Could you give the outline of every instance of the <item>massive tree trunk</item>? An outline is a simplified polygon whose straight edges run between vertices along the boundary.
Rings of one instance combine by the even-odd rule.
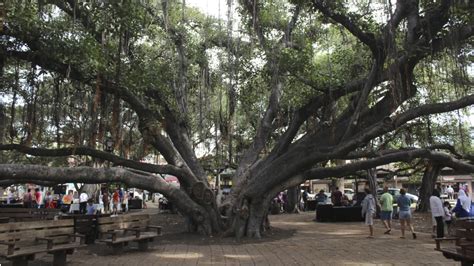
[[[430,207],[429,199],[432,194],[435,187],[438,176],[442,167],[440,164],[432,161],[428,161],[426,166],[422,180],[422,182],[419,193],[419,201],[417,205],[417,211],[422,212],[427,212]]]
[[[5,107],[1,102],[0,105],[0,144],[4,143],[3,142],[5,132],[6,122],[6,111]]]

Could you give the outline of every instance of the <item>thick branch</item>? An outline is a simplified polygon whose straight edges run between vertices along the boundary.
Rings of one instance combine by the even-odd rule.
[[[417,158],[423,158],[430,159],[437,162],[442,165],[448,166],[454,169],[470,173],[474,172],[474,165],[454,158],[448,154],[440,152],[437,152],[426,149],[419,149],[415,150],[395,152],[390,154],[370,159],[363,161],[359,161],[344,165],[335,167],[313,169],[305,173],[305,179],[311,179],[315,177],[321,178],[332,177],[340,177],[356,171],[369,169],[381,165],[388,164],[394,162],[410,162]]]
[[[87,11],[80,7],[76,0],[47,0],[47,2],[56,6],[71,17],[71,19],[80,19],[81,23],[86,30],[86,31],[90,33],[98,43],[102,43],[102,34],[96,30],[96,25],[92,21]],[[67,7],[65,1],[69,5]]]
[[[409,121],[415,119],[415,118],[432,114],[442,113],[451,111],[463,108],[474,104],[474,94],[471,94],[460,99],[456,101],[441,103],[428,104],[415,108],[409,110],[395,117],[393,125],[396,127],[399,127]]]
[[[313,0],[312,2],[314,7],[326,16],[332,19],[344,27],[362,42],[368,46],[374,55],[377,54],[377,43],[375,38],[372,33],[364,32],[350,17],[345,14],[334,12],[330,7],[327,0]]]
[[[377,166],[383,165],[395,162],[410,162],[416,159],[421,158],[430,159],[442,165],[447,166],[462,171],[470,173],[474,172],[474,165],[454,158],[448,154],[440,152],[437,152],[426,149],[416,149],[418,150],[402,151],[396,152],[378,157],[334,167],[315,168],[306,172],[302,175],[295,176],[282,183],[282,185],[278,187],[279,191],[301,184],[306,180],[317,179],[323,179],[333,177],[341,177],[356,173],[356,172],[373,168]]]
[[[372,139],[383,134],[393,130],[407,122],[420,116],[451,111],[465,107],[474,104],[474,96],[471,95],[456,101],[438,104],[430,104],[407,111],[397,116],[393,120],[388,118],[367,128],[346,141],[334,146],[326,146],[320,139],[326,140],[330,132],[326,131],[326,135],[318,135],[300,142],[295,145],[286,153],[270,163],[265,165],[259,169],[253,169],[253,176],[263,176],[272,178],[260,179],[253,179],[250,190],[246,191],[247,196],[256,195],[261,192],[260,188],[270,189],[280,183],[292,176],[299,174],[318,162],[325,160],[336,159],[365,144]],[[288,165],[289,161],[296,163]]]
[[[196,222],[200,222],[207,216],[206,211],[192,200],[189,197],[184,191],[173,185],[168,183],[160,177],[152,175],[143,175],[132,172],[122,168],[107,168],[75,167],[71,168],[67,167],[52,167],[32,165],[0,164],[0,180],[14,180],[18,183],[27,182],[50,182],[58,184],[70,182],[77,183],[88,183],[92,184],[118,182],[124,183],[128,186],[162,193],[177,206],[179,210],[196,220]]]
[[[174,175],[179,177],[185,174],[183,170],[177,167],[170,165],[157,165],[139,162],[123,158],[110,153],[93,149],[86,147],[81,147],[67,148],[55,149],[33,148],[17,144],[7,144],[5,145],[0,145],[0,151],[14,150],[26,154],[44,157],[61,157],[73,155],[84,155],[109,161],[118,166],[123,166],[151,173],[168,174]]]

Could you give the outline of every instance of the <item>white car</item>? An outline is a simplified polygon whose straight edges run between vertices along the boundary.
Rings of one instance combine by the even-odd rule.
[[[353,189],[349,189],[345,188],[344,190],[344,194],[346,195],[350,202],[351,200],[352,202],[354,194],[354,190]]]

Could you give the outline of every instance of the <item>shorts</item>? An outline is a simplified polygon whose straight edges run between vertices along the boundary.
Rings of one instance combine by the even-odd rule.
[[[399,211],[399,220],[408,220],[412,218],[411,211]]]
[[[392,218],[392,211],[382,211],[381,210],[380,215],[381,220],[391,220]]]
[[[366,213],[365,216],[365,224],[368,225],[372,225],[374,224],[373,219],[373,214],[369,213]]]

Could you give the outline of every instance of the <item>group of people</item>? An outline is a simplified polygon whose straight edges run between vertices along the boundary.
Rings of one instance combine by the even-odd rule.
[[[436,238],[444,238],[445,226],[449,234],[453,217],[461,218],[471,216],[471,200],[468,195],[467,186],[459,190],[456,206],[452,210],[449,201],[443,202],[440,197],[440,190],[435,188],[429,200],[433,225],[433,233],[436,233]],[[410,207],[412,202],[406,195],[406,191],[403,187],[400,191],[400,195],[396,200],[399,210],[398,214],[401,228],[401,238],[405,238],[405,234],[406,228],[410,230],[414,239],[416,239],[416,234],[411,222],[412,216]],[[369,226],[369,234],[368,238],[373,238],[374,234],[373,230],[374,218],[377,208],[376,200],[369,188],[365,188],[366,195],[362,203],[362,215],[365,220],[365,224]],[[388,192],[388,188],[384,187],[383,193],[380,198],[380,217],[386,229],[385,234],[391,234],[392,228],[391,224],[393,208],[393,196]]]
[[[97,205],[94,200],[94,197],[90,197],[86,192],[81,192],[80,194],[76,191],[70,190],[64,196],[60,195],[55,195],[50,191],[46,191],[45,194],[38,188],[32,190],[30,187],[23,195],[22,201],[25,208],[59,208],[64,212],[69,212],[71,205],[75,203],[79,203],[79,213],[92,215],[98,213]],[[124,212],[128,211],[128,201],[131,196],[118,186],[111,194],[108,189],[103,189],[99,199],[103,202],[104,207],[103,212],[108,213],[116,214],[120,208]],[[7,200],[7,205],[11,202]],[[112,205],[112,210],[110,210],[110,205]]]
[[[104,213],[108,213],[111,212],[110,209],[110,202],[112,202],[112,214],[116,215],[120,205],[122,212],[126,212],[128,207],[128,201],[130,196],[119,187],[118,186],[110,196],[110,194],[108,189],[103,189],[102,192],[102,199],[104,206]]]
[[[400,195],[397,199],[397,203],[399,210],[399,218],[401,230],[401,238],[405,239],[405,232],[407,228],[411,231],[413,239],[416,239],[417,235],[411,222],[412,216],[410,208],[411,200],[406,195],[406,190],[402,188],[400,191]],[[375,198],[369,188],[365,188],[366,195],[362,202],[362,215],[365,219],[365,223],[369,228],[369,234],[368,238],[373,238],[374,236],[373,225],[377,207]],[[391,234],[392,228],[391,219],[392,221],[393,203],[393,197],[388,191],[388,187],[384,187],[380,200],[381,208],[380,217],[386,229],[385,234]]]
[[[347,206],[351,205],[351,203],[347,195],[343,193],[339,190],[339,187],[334,187],[334,188],[331,193],[330,199],[333,206]],[[328,201],[328,197],[326,194],[324,189],[322,189],[313,197],[317,204],[326,204],[327,199]],[[308,202],[309,189],[303,191],[302,196],[303,206],[302,210],[306,211],[307,210]]]
[[[55,199],[50,191],[47,191],[46,196],[47,197],[43,197],[43,193],[41,192],[39,188],[35,188],[33,192],[30,188],[23,195],[23,206],[26,208],[55,208],[57,203],[54,203]],[[6,204],[9,204],[8,200]]]

